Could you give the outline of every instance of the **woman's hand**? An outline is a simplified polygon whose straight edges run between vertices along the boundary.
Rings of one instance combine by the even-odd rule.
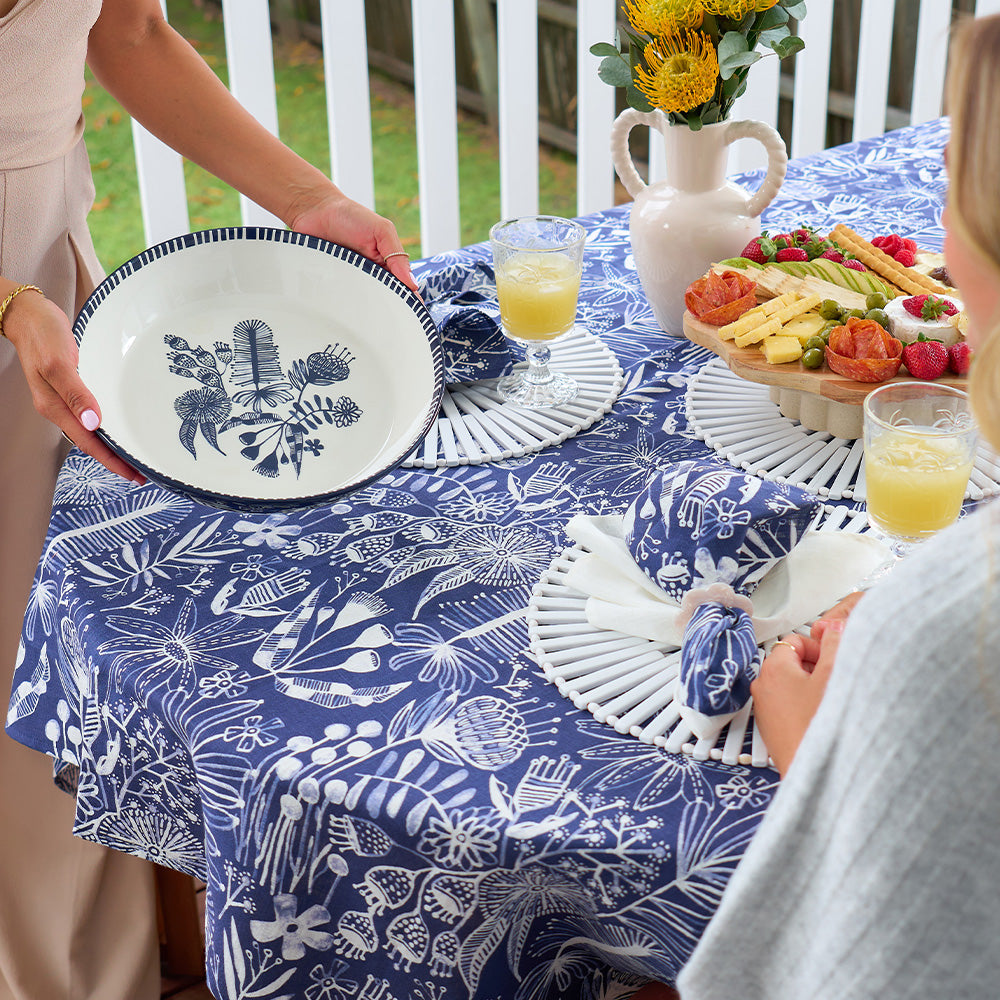
[[[79,356],[69,320],[59,307],[37,292],[27,290],[16,297],[4,313],[3,332],[15,348],[37,411],[61,429],[70,440],[113,472],[140,485],[146,480],[110,450],[94,432],[100,424],[100,409],[96,399],[83,383],[77,372]]]
[[[415,293],[417,287],[409,266],[409,261],[393,223],[345,196],[335,188],[313,205],[297,214],[290,222],[290,228],[298,232],[323,238],[347,247],[384,266]]]
[[[813,627],[813,635],[808,637],[793,633],[779,641],[764,660],[759,674],[751,686],[755,714],[765,743],[780,774],[785,776],[803,736],[818,708],[831,672],[849,608],[840,617],[825,617]]]

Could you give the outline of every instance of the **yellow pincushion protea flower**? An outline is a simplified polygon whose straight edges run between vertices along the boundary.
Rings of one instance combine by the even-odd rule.
[[[764,12],[777,4],[778,0],[703,0],[702,5],[705,11],[716,16],[726,17],[732,20],[741,20],[748,14],[752,12]]]
[[[702,24],[704,13],[704,5],[701,0],[625,0],[626,13],[630,22],[635,29],[648,35],[662,36],[676,33],[683,30],[697,28]]]
[[[719,72],[717,53],[708,35],[697,31],[670,34],[648,44],[643,53],[649,70],[638,66],[636,85],[654,106],[668,113],[689,111],[708,101],[714,94]]]

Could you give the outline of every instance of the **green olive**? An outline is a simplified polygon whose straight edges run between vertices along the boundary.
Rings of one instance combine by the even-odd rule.
[[[818,311],[822,318],[826,320],[834,320],[839,318],[841,313],[841,305],[835,300],[827,299],[821,302]]]
[[[812,348],[805,351],[802,357],[802,363],[806,368],[815,369],[821,367],[824,361],[824,351],[820,348]]]
[[[886,296],[878,292],[872,292],[866,296],[866,308],[869,310],[884,309],[887,303]]]
[[[884,309],[880,308],[870,308],[865,315],[866,319],[874,321],[881,325],[883,328],[887,329],[889,324],[889,319]]]
[[[825,347],[826,343],[821,335],[814,335],[807,340],[804,345],[804,351],[807,351],[811,349],[821,349]]]
[[[860,319],[864,319],[866,314],[865,310],[857,309],[848,309],[843,315],[844,321],[851,317],[856,317]]]

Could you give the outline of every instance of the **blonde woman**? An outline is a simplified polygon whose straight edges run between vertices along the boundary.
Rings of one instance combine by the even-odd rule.
[[[924,545],[859,602],[847,619],[819,628],[813,640],[795,636],[768,658],[754,687],[755,706],[784,780],[704,936],[678,981],[682,1000],[777,1000],[939,997],[992,1000],[1000,993],[1000,782],[1000,505],[993,501]],[[952,119],[945,254],[970,316],[969,340],[975,352],[970,388],[982,434],[1000,449],[1000,146],[996,95],[1000,90],[1000,16],[963,23],[953,41],[947,99]]]
[[[93,198],[81,107],[85,59],[103,85],[155,134],[280,217],[292,228],[339,242],[387,265],[406,285],[415,286],[393,224],[345,197],[324,175],[283,146],[238,105],[194,50],[166,24],[158,0],[0,0],[0,457],[0,673],[9,692],[24,608],[48,521],[55,479],[65,448],[60,431],[115,472],[132,479],[141,478],[105,448],[94,432],[100,421],[100,405],[76,374],[76,352],[69,321],[102,275],[85,222]],[[74,800],[53,787],[51,761],[0,733],[0,1000],[152,1000],[160,995],[158,949],[150,865],[71,836]]]

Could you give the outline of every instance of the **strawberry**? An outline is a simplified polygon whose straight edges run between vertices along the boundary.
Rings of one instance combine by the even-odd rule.
[[[775,249],[773,242],[765,231],[761,236],[753,238],[741,252],[740,256],[760,264],[766,264],[774,259]]]
[[[850,259],[846,259],[841,262],[843,266],[856,271],[865,272],[868,270],[864,264],[859,260],[852,258]]]
[[[819,255],[821,259],[826,259],[831,260],[837,263],[844,263],[844,258],[843,253],[834,248],[826,249],[822,254]]]
[[[905,310],[915,317],[928,321],[938,320],[942,315],[955,315],[958,311],[956,306],[949,300],[936,295],[924,294],[905,298],[902,304]]]
[[[815,234],[813,230],[803,226],[791,233],[796,245],[802,245],[807,244],[814,238]]]
[[[790,247],[777,250],[776,260],[780,262],[791,261],[807,261],[809,258],[806,249],[795,247]]]
[[[903,347],[902,360],[912,377],[923,380],[932,380],[938,378],[948,370],[949,362],[949,351],[939,340],[919,339]]]
[[[968,374],[972,352],[967,342],[961,341],[950,346],[948,350],[948,366],[951,371],[958,375],[963,375]]]
[[[916,260],[916,255],[911,251],[904,249],[902,249],[895,254],[895,261],[904,267],[913,267]]]

